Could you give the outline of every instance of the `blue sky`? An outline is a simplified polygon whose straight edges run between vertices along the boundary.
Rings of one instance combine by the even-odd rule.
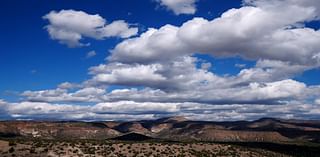
[[[289,118],[293,117],[314,119],[319,112],[320,65],[319,30],[320,3],[315,0],[298,2],[287,0],[283,1],[277,0],[270,1],[262,0],[182,0],[178,2],[169,0],[141,0],[137,1],[127,0],[57,0],[30,0],[24,1],[6,0],[0,2],[0,16],[3,21],[0,26],[0,71],[2,75],[0,81],[0,110],[7,114],[4,118],[58,119],[59,115],[65,112],[71,113],[72,117],[63,117],[64,119],[95,120],[107,120],[127,118],[138,119],[154,118],[163,116],[180,115],[208,120],[233,120],[232,116],[241,119],[254,119],[266,116]],[[270,107],[272,105],[278,105],[278,111],[263,112],[257,109]],[[69,36],[74,34],[82,36],[75,45],[69,45],[74,39]],[[99,106],[109,106],[100,108],[109,114],[101,114],[91,111]],[[41,112],[40,117],[35,116],[33,110],[39,106]],[[53,114],[43,109],[47,107],[61,111]],[[116,21],[122,24],[111,28],[106,28]],[[67,15],[74,15],[70,21],[63,21]],[[280,112],[284,108],[293,108],[289,112]],[[128,106],[133,107],[132,113],[124,109]],[[94,19],[100,21],[102,25],[94,24]],[[90,109],[90,116],[82,112]],[[95,52],[90,57],[86,57],[90,51]],[[243,111],[251,105],[253,110]],[[310,111],[297,111],[300,107]],[[51,35],[49,28],[55,31]],[[68,107],[84,109],[70,109]]]
[[[3,75],[1,81],[0,91],[3,98],[6,98],[6,91],[12,91],[21,92],[25,90],[38,90],[51,88],[55,88],[57,84],[67,81],[72,82],[80,82],[87,79],[87,69],[92,66],[102,63],[108,54],[108,50],[113,48],[122,39],[112,38],[101,41],[90,40],[91,46],[71,49],[50,39],[47,32],[44,28],[48,22],[42,19],[43,16],[53,10],[72,9],[81,10],[91,14],[98,14],[110,21],[122,19],[134,24],[138,25],[141,32],[150,27],[158,28],[166,24],[180,25],[184,22],[198,16],[212,19],[231,7],[239,7],[242,2],[231,0],[220,0],[213,2],[208,0],[204,0],[199,7],[198,11],[193,15],[185,15],[177,16],[171,12],[167,12],[164,7],[159,7],[155,1],[149,0],[134,1],[122,0],[117,1],[111,0],[102,1],[98,0],[90,2],[86,0],[56,1],[49,1],[30,0],[26,1],[1,1],[1,17],[5,22],[0,25],[1,33],[0,42],[5,44],[0,45],[1,54],[0,59],[1,66],[0,71]],[[90,59],[85,59],[86,53],[92,50],[96,51],[97,56]],[[227,73],[234,70],[232,64],[231,67],[220,73]]]

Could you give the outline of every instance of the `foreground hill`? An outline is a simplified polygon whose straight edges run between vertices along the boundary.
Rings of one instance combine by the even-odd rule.
[[[165,140],[178,141],[203,141],[226,142],[290,142],[294,141],[305,142],[320,142],[320,121],[290,120],[267,118],[260,119],[255,121],[216,122],[200,121],[191,121],[183,117],[172,117],[155,120],[150,120],[126,122],[74,122],[70,121],[62,122],[34,121],[4,121],[0,122],[0,137],[5,138],[28,138],[51,139],[111,139],[132,133],[140,134],[147,137]]]

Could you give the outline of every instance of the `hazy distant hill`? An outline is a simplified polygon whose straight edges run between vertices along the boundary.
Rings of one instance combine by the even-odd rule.
[[[124,122],[66,122],[24,121],[4,121],[0,122],[0,137],[28,137],[50,139],[110,139],[118,137],[122,137],[136,138],[143,137],[147,139],[152,138],[172,140],[186,140],[232,142],[277,142],[300,141],[320,142],[320,121],[292,120],[275,119],[271,118],[265,118],[254,121],[217,122],[199,121],[190,121],[183,117],[170,117],[156,120],[151,120]]]

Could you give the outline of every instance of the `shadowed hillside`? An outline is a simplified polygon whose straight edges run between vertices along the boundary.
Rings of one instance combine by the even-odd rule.
[[[128,134],[127,134],[113,138],[111,139],[114,140],[129,141],[144,141],[153,139],[154,138],[150,137],[136,133],[130,133]]]
[[[165,156],[192,156],[197,157],[208,156],[239,156],[241,157],[254,156],[258,157],[263,156],[297,156],[318,157],[320,154],[320,147],[319,140],[320,130],[318,121],[285,120],[281,119],[265,118],[254,121],[217,122],[199,121],[191,121],[183,117],[170,117],[156,120],[148,120],[124,122],[83,122],[69,121],[59,122],[37,121],[4,121],[0,122],[0,156],[27,156],[31,157],[42,156]]]
[[[0,122],[0,137],[5,138],[15,138],[13,137],[26,138],[55,139],[111,139],[117,137],[123,137],[135,135],[142,135],[146,137],[168,140],[183,141],[204,141],[227,142],[306,142],[320,142],[320,121],[285,120],[281,119],[265,118],[254,121],[213,122],[203,121],[191,121],[183,117],[171,117],[154,120],[149,120],[126,122],[76,122],[72,121],[58,122],[34,121],[4,121]]]

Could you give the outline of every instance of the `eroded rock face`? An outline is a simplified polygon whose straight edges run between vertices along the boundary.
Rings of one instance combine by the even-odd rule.
[[[105,139],[115,137],[121,134],[118,131],[107,127],[101,127],[93,125],[89,123],[77,122],[30,122],[26,121],[12,122],[0,122],[0,134],[13,134],[16,136],[51,139],[56,138],[69,138],[92,139]]]
[[[159,122],[165,123],[169,123],[172,122],[170,123],[183,122],[187,121],[189,120],[185,117],[181,116],[176,116],[174,117],[163,118],[156,120]]]
[[[283,136],[277,132],[266,132],[260,131],[262,132],[254,131],[239,131],[221,130],[206,130],[196,136],[199,138],[202,138],[202,140],[210,141],[214,141],[233,142],[274,142],[289,141],[289,139]]]
[[[195,140],[218,141],[248,141],[271,142],[296,140],[320,142],[320,123],[316,121],[283,120],[266,118],[255,121],[223,122],[190,121],[182,117],[175,117],[171,118],[164,118],[156,120],[125,122],[53,122],[17,121],[6,121],[0,122],[0,137],[26,137],[50,139],[75,139],[108,139],[124,135],[132,132],[155,138],[175,140]]]
[[[113,128],[123,133],[134,132],[142,134],[150,134],[150,132],[147,128],[143,127],[141,123],[135,122],[127,122],[123,123]]]
[[[164,130],[166,130],[171,129],[172,125],[173,124],[167,123],[162,123],[157,125],[156,125],[152,127],[151,128],[151,132],[154,133],[158,133]]]

